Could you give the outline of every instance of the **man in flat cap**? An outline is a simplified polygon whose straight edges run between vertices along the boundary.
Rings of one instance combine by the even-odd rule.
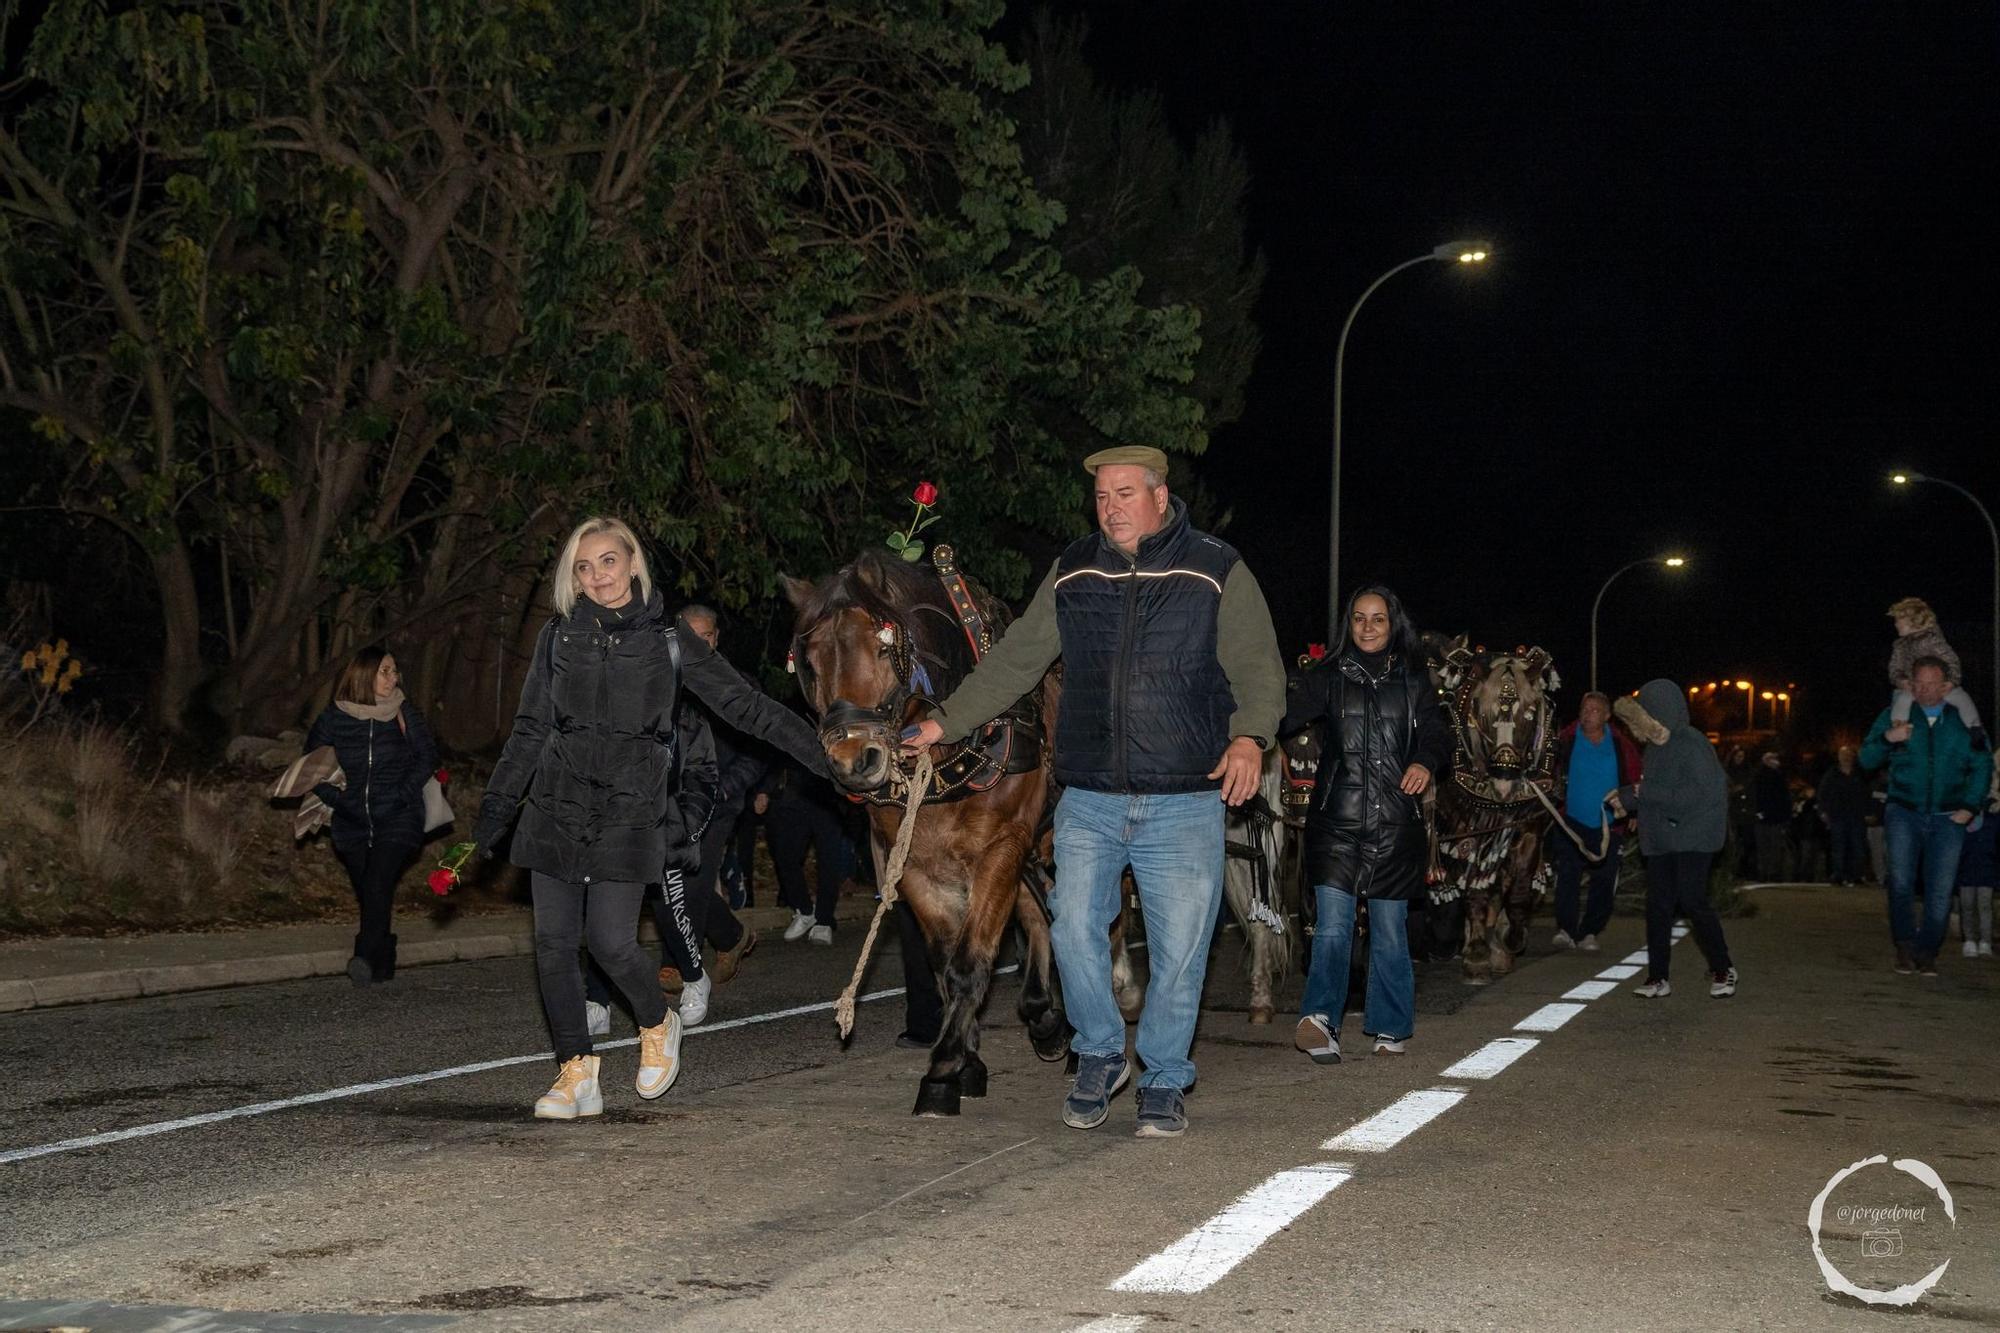
[[[1122,873],[1132,867],[1145,920],[1150,978],[1135,1047],[1144,1067],[1137,1096],[1138,1136],[1176,1137],[1186,1126],[1183,1094],[1197,1073],[1189,1055],[1223,883],[1225,807],[1251,798],[1284,709],[1285,676],[1265,597],[1234,548],[1189,526],[1185,503],[1167,492],[1167,456],[1155,447],[1127,446],[1097,452],[1083,462],[1093,476],[1098,530],[1062,552],[1024,613],[930,719],[911,730],[911,749],[965,737],[1030,691],[1057,657],[1065,663],[1054,755],[1054,775],[1065,788],[1055,814],[1056,885],[1051,901],[1053,946],[1079,1066],[1062,1115],[1071,1128],[1092,1129],[1108,1118],[1108,1103],[1130,1078],[1124,1022],[1113,993],[1109,930],[1119,911]]]

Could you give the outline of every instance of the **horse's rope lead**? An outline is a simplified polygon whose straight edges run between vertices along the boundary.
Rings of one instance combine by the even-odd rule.
[[[903,819],[883,872],[879,902],[849,983],[835,1003],[835,1021],[842,1041],[850,1036],[853,1028],[858,990],[869,962],[882,919],[898,898],[897,889],[911,847],[917,816],[932,774],[933,761],[928,746],[920,754],[910,781]]]

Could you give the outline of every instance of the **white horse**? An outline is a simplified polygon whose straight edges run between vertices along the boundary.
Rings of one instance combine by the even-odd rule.
[[[1254,1024],[1270,1024],[1275,1012],[1274,990],[1292,970],[1298,953],[1301,924],[1296,910],[1297,898],[1294,869],[1285,855],[1293,834],[1285,820],[1286,758],[1282,747],[1275,746],[1265,754],[1258,793],[1251,801],[1227,811],[1224,895],[1245,937],[1244,959],[1250,980],[1249,1021]]]

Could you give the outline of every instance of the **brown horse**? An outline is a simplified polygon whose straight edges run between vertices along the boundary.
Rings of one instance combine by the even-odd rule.
[[[921,805],[898,892],[908,900],[924,933],[945,1003],[942,1028],[913,1111],[921,1115],[957,1115],[961,1098],[985,1095],[988,1071],[979,1056],[978,1015],[988,991],[996,952],[1011,918],[1020,920],[1029,943],[1018,1010],[1037,1055],[1046,1060],[1063,1059],[1069,1029],[1053,993],[1045,871],[1031,853],[1051,788],[1048,761],[1058,684],[1053,679],[965,743],[935,747],[936,773]],[[816,586],[787,578],[784,588],[797,611],[791,657],[807,700],[821,719],[820,737],[836,780],[851,793],[867,800],[878,869],[902,825],[909,782],[897,733],[922,713],[923,702],[946,697],[984,649],[984,637],[1012,619],[1004,606],[969,580],[956,584],[971,614],[954,609],[948,549],[921,566],[870,550]]]

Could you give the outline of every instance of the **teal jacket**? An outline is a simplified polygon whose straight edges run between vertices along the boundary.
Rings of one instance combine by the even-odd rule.
[[[1987,751],[1975,748],[1970,734],[1955,709],[1947,705],[1936,722],[1927,724],[1920,709],[1912,708],[1912,733],[1904,743],[1890,744],[1884,737],[1891,724],[1891,710],[1885,709],[1875,721],[1858,755],[1861,766],[1872,771],[1888,764],[1889,780],[1887,795],[1889,802],[1923,813],[1977,812],[1984,800],[1992,772],[1992,757]]]

